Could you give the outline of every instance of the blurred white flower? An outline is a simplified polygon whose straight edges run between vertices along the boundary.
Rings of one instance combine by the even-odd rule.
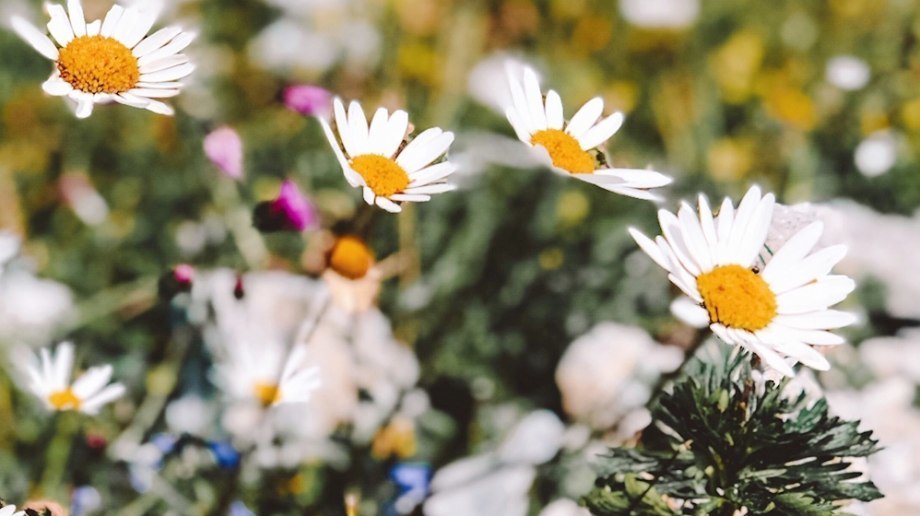
[[[507,86],[507,70],[510,68],[521,74],[525,65],[523,61],[515,56],[504,52],[498,52],[488,56],[477,63],[471,70],[468,76],[467,89],[471,97],[482,104],[492,109],[500,115],[504,115],[505,107],[511,104],[512,100],[511,94]]]
[[[666,28],[670,29],[686,27],[694,23],[700,12],[700,0],[620,0],[619,5],[622,16],[630,23],[637,26],[647,28]]]
[[[874,279],[884,286],[886,312],[895,317],[920,319],[920,304],[917,299],[920,288],[920,274],[907,273],[916,269],[916,256],[920,255],[920,211],[912,217],[881,214],[848,200],[838,200],[826,205],[816,206],[819,218],[827,227],[824,238],[825,242],[842,243],[848,245],[848,255],[837,265],[841,272],[861,280]],[[892,242],[897,243],[897,251],[892,250]]]
[[[215,415],[213,405],[197,395],[186,395],[170,402],[167,406],[165,412],[166,423],[171,432],[178,434],[207,435],[214,421]]]
[[[7,263],[11,261],[20,251],[22,242],[21,237],[14,233],[0,229],[0,274],[1,276]]]
[[[38,356],[34,356],[24,364],[20,364],[28,378],[28,387],[43,403],[51,411],[64,411],[72,410],[94,415],[105,405],[124,395],[125,387],[119,383],[110,383],[113,367],[107,365],[90,368],[71,383],[71,379],[74,362],[74,349],[72,343],[64,342],[57,346],[54,352],[49,352],[47,348],[42,348]]]
[[[586,334],[573,341],[562,357],[556,370],[555,377],[562,396],[562,405],[568,415],[599,429],[607,429],[629,412],[645,405],[650,395],[650,387],[661,373],[674,370],[683,361],[683,353],[679,348],[659,344],[641,328],[622,325],[611,322],[604,322],[596,326]]]
[[[45,344],[50,340],[58,328],[72,317],[74,309],[72,293],[68,287],[52,280],[37,278],[27,271],[19,269],[12,269],[6,271],[0,278],[0,339],[35,344]]]
[[[828,82],[841,89],[849,91],[854,91],[863,88],[868,82],[870,78],[870,69],[866,62],[856,57],[843,55],[832,58],[827,62],[825,70],[825,77]]]
[[[108,204],[93,185],[89,177],[83,173],[67,173],[62,176],[59,181],[60,190],[63,198],[82,222],[91,226],[100,224],[106,220],[109,214]]]
[[[525,515],[529,504],[528,493],[536,476],[536,466],[549,461],[558,453],[562,445],[564,426],[554,414],[546,410],[537,410],[527,415],[516,424],[496,450],[458,460],[438,470],[431,482],[433,494],[424,505],[425,514],[433,516],[451,516],[461,514],[483,514],[509,516]]]
[[[888,378],[898,376],[906,378],[920,385],[920,329],[912,328],[903,330],[897,336],[887,337],[876,337],[862,342],[858,349],[860,363],[864,364],[880,378]]]
[[[876,177],[889,171],[897,162],[898,157],[897,140],[894,133],[889,130],[883,130],[871,134],[857,145],[854,155],[854,161],[857,168],[862,174],[868,177]]]
[[[589,516],[592,514],[586,508],[578,505],[578,503],[573,500],[567,499],[559,499],[552,502],[544,508],[539,514],[539,516]]]

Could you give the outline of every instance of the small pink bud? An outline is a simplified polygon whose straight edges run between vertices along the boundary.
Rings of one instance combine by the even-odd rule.
[[[223,126],[208,134],[204,140],[204,151],[209,160],[227,176],[237,180],[243,178],[243,152],[242,141],[235,130],[227,126]]]

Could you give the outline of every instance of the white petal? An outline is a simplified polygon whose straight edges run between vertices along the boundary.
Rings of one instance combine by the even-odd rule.
[[[845,256],[848,248],[844,245],[838,245],[823,249],[794,264],[782,273],[773,274],[773,280],[768,282],[772,290],[777,294],[783,293],[825,276],[829,274],[832,268]]]
[[[440,183],[436,184],[430,184],[406,189],[404,193],[415,194],[437,194],[452,191],[456,189],[455,185],[444,183]]]
[[[129,48],[133,48],[145,37],[152,27],[158,14],[155,9],[148,9],[143,11],[138,11],[134,25],[131,30],[125,32],[121,40],[124,45]]]
[[[710,250],[710,257],[714,265],[719,265],[718,240],[715,224],[712,212],[705,195],[701,194],[698,197],[698,212],[702,231],[708,247]]]
[[[553,90],[549,90],[546,96],[545,103],[545,109],[546,121],[548,129],[563,130],[564,122],[563,108],[560,96]]]
[[[139,67],[139,72],[142,74],[146,74],[166,69],[189,62],[189,58],[183,54],[179,54],[159,59],[161,60],[154,61]]]
[[[97,20],[86,25],[87,35],[90,36],[94,36],[99,35],[101,28],[101,20]]]
[[[578,140],[586,132],[593,127],[596,122],[603,112],[604,104],[603,100],[599,97],[595,97],[590,100],[581,107],[571,119],[566,127],[565,132]]]
[[[643,251],[661,267],[667,271],[671,270],[668,260],[658,247],[655,242],[633,227],[628,227],[627,230],[632,237]]]
[[[692,251],[694,260],[698,263],[702,271],[706,271],[711,270],[714,266],[711,259],[711,251],[707,241],[703,234],[701,226],[693,208],[683,202],[678,212],[678,218],[681,229],[681,233],[688,245]]]
[[[526,134],[531,134],[537,130],[531,116],[526,99],[525,93],[519,77],[512,68],[511,66],[506,66],[506,72],[514,110],[516,113],[516,117],[526,130]]]
[[[86,26],[83,9],[79,0],[68,0],[67,5],[68,5],[69,17],[72,27],[74,35],[77,37],[86,35]]]
[[[817,242],[823,231],[823,224],[819,221],[808,225],[790,238],[772,257],[762,272],[762,277],[770,283],[781,279],[781,275],[791,267],[802,260],[811,250]]]
[[[368,143],[369,145],[369,133],[367,120],[360,104],[353,100],[349,105],[348,114],[349,129],[354,148],[354,152],[350,152],[351,157],[364,154],[369,152]]]
[[[512,126],[518,139],[526,143],[530,144],[531,140],[531,135],[528,126],[520,120],[517,110],[512,107],[508,107],[505,111],[506,118]]]
[[[177,96],[180,92],[179,90],[161,89],[151,89],[135,88],[128,91],[128,93],[141,97],[152,98],[169,98]]]
[[[75,38],[70,21],[63,6],[56,4],[46,4],[46,8],[50,16],[50,20],[47,25],[47,27],[52,36],[62,48]]]
[[[195,67],[192,63],[187,63],[164,70],[147,74],[140,75],[140,81],[147,82],[157,82],[172,81],[186,77],[194,71]]]
[[[145,108],[146,109],[154,113],[166,116],[172,116],[176,113],[172,107],[165,103],[153,100],[149,100]]]
[[[423,202],[430,201],[431,198],[430,195],[416,194],[398,193],[400,194],[394,194],[390,196],[390,200],[401,202]]]
[[[743,234],[737,249],[736,254],[738,258],[738,263],[750,265],[754,263],[757,257],[763,249],[766,238],[771,225],[775,199],[772,193],[764,196],[752,216]]]
[[[744,266],[750,266],[750,263],[741,263],[739,260],[742,241],[744,238],[749,224],[756,212],[761,200],[760,189],[756,185],[751,187],[742,199],[735,217],[726,250],[732,256],[732,262]]]
[[[94,105],[94,99],[92,94],[83,94],[76,98],[77,106],[75,112],[76,117],[82,119],[88,118],[92,114]]]
[[[150,102],[149,99],[138,97],[128,92],[123,92],[112,97],[116,102],[133,107],[140,108],[145,108],[148,104]]]
[[[144,57],[150,53],[162,48],[168,42],[181,33],[181,28],[173,26],[160,29],[149,36],[132,49],[134,56],[139,58]]]
[[[112,6],[106,15],[100,30],[100,35],[107,37],[110,37],[118,26],[118,23],[125,9],[117,4]]]
[[[196,37],[196,33],[182,32],[164,46],[158,49],[145,54],[142,56],[138,56],[139,51],[136,49],[132,51],[138,59],[138,64],[143,65],[178,53],[185,49]],[[138,47],[142,46],[144,42],[138,45]]]
[[[72,390],[75,396],[80,399],[86,399],[94,395],[108,383],[111,378],[112,372],[112,368],[109,364],[102,366],[91,368],[85,372],[73,382]]]
[[[69,385],[70,378],[73,367],[74,359],[74,349],[72,343],[66,342],[58,346],[55,353],[53,365],[53,373],[54,383],[57,388],[63,388]]]
[[[633,198],[657,202],[662,201],[662,197],[649,191],[630,187],[619,184],[609,184],[611,185],[598,184],[600,187],[617,194]]]
[[[758,342],[755,338],[747,341],[745,346],[759,356],[766,365],[789,377],[794,377],[795,373],[792,367],[778,354],[768,346]]]
[[[409,184],[409,188],[429,184],[444,179],[456,171],[456,165],[447,161],[430,166],[410,174],[411,183]]]
[[[734,220],[734,208],[730,199],[725,198],[722,203],[717,221],[717,235],[719,243],[718,250],[718,256],[716,262],[719,266],[732,263],[732,254],[728,248],[728,245]]]
[[[396,158],[397,163],[401,165],[409,174],[418,170],[408,170],[401,160],[413,157],[414,154],[423,152],[423,149],[442,135],[443,131],[439,128],[433,127],[422,132],[412,139]]]
[[[182,89],[185,85],[181,82],[159,82],[153,83],[140,81],[134,86],[140,89]]]
[[[354,157],[359,154],[355,152],[356,146],[352,138],[347,114],[346,114],[343,102],[337,96],[333,101],[333,109],[336,126],[338,133],[345,150],[349,157]],[[334,146],[339,145],[336,142]]]
[[[16,33],[42,55],[51,60],[56,60],[59,55],[58,50],[54,43],[49,38],[30,23],[21,18],[14,16],[11,20],[12,27]]]
[[[326,120],[322,118],[318,119],[326,137],[335,154],[337,159],[345,174],[346,179],[353,188],[361,185],[361,181],[356,181],[352,175],[348,173],[351,169],[331,128]]]
[[[408,147],[401,153],[397,159],[397,163],[404,168],[407,173],[413,173],[427,166],[439,157],[446,153],[448,149],[454,140],[454,133],[449,132],[444,132],[428,143],[424,145],[418,145],[411,149]]]
[[[624,115],[620,112],[615,112],[590,129],[578,138],[580,145],[583,150],[588,150],[599,147],[616,133],[622,125],[625,119]]]
[[[133,34],[140,21],[140,15],[137,9],[129,7],[124,10],[118,22],[117,26],[111,37],[126,45],[126,47],[131,48],[126,43]]]
[[[379,145],[382,141],[389,118],[389,114],[387,109],[380,107],[375,113],[370,123],[368,135],[368,142],[367,152],[375,154],[383,154]]]
[[[408,128],[408,112],[401,110],[397,110],[391,115],[382,135],[379,138],[378,143],[380,153],[389,158],[393,158],[400,145],[405,138]]]
[[[398,213],[402,211],[401,207],[397,204],[390,200],[382,196],[378,196],[376,200],[376,204],[383,209],[389,212],[394,213]]]
[[[831,275],[823,278],[811,284],[798,288],[777,296],[777,314],[798,314],[815,311],[826,308],[843,300],[851,292],[855,289],[855,282],[848,277]]]
[[[815,312],[810,312],[794,315],[777,315],[774,320],[775,324],[793,328],[809,330],[833,329],[840,328],[854,324],[858,318],[852,313],[833,310],[822,310]]]
[[[363,196],[365,202],[370,205],[374,205],[377,197],[371,188],[367,187],[364,187],[362,192]]]
[[[703,271],[700,266],[694,255],[695,250],[690,247],[681,233],[681,228],[678,219],[671,213],[663,209],[659,211],[659,221],[663,234],[680,263],[689,272],[695,277],[700,275]]]
[[[73,89],[71,85],[58,77],[53,77],[42,83],[42,89],[48,94],[54,96],[68,96]]]
[[[81,411],[90,414],[95,414],[104,405],[121,397],[125,394],[126,390],[124,386],[118,383],[106,387],[96,395],[89,399],[84,401],[81,407]]]
[[[535,71],[529,67],[525,67],[523,74],[523,85],[525,98],[533,129],[539,130],[543,130],[547,128],[547,122],[543,104],[543,100],[538,78]]]

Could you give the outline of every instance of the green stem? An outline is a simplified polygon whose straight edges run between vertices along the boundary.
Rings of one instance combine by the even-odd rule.
[[[46,451],[45,458],[45,468],[41,478],[40,489],[42,496],[54,499],[59,501],[67,499],[67,490],[62,486],[67,464],[71,454],[71,447],[75,436],[80,427],[79,413],[72,411],[66,411],[57,413],[56,420],[56,432]]]

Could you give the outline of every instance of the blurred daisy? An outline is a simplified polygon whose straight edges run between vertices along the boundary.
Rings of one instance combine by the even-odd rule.
[[[309,366],[304,345],[296,345],[290,352],[278,341],[263,341],[259,339],[242,339],[225,347],[227,358],[216,366],[218,380],[224,391],[234,399],[255,401],[265,407],[286,403],[307,403],[321,383],[318,368]]]
[[[155,99],[177,96],[183,85],[177,81],[189,75],[194,69],[186,55],[179,53],[194,39],[194,34],[184,32],[176,27],[164,28],[145,38],[157,18],[158,10],[153,4],[140,3],[130,7],[115,5],[109,10],[104,19],[86,23],[80,0],[67,0],[67,11],[59,4],[45,4],[51,20],[46,24],[51,39],[42,31],[18,16],[12,19],[13,30],[42,55],[55,62],[55,69],[50,78],[41,86],[49,95],[66,97],[74,103],[77,118],[85,118],[91,115],[95,104],[115,102],[171,116],[175,112],[169,105]]]
[[[552,89],[543,97],[536,72],[531,67],[517,67],[509,65],[506,69],[512,100],[505,110],[505,114],[520,140],[536,150],[545,164],[561,174],[568,175],[619,194],[642,199],[654,200],[659,198],[646,190],[669,184],[673,179],[658,172],[641,169],[618,169],[608,166],[601,146],[618,131],[624,120],[624,115],[618,111],[598,121],[603,112],[604,104],[600,97],[591,98],[566,124],[564,119],[561,97]]]
[[[346,180],[354,187],[362,187],[364,200],[371,205],[376,205],[390,212],[401,212],[400,202],[428,202],[431,195],[453,190],[455,186],[447,183],[445,179],[456,170],[456,166],[447,160],[433,163],[446,153],[454,138],[453,133],[436,128],[427,129],[404,145],[409,128],[408,114],[400,109],[391,114],[384,108],[378,108],[369,126],[360,104],[354,101],[350,103],[347,114],[342,101],[336,97],[333,104],[334,115],[338,140],[327,122],[320,118],[325,133],[342,167]]]
[[[346,235],[337,238],[328,253],[327,267],[321,277],[328,287],[334,303],[343,310],[350,313],[361,312],[370,308],[376,300],[383,278],[382,271],[377,267],[373,253],[364,241],[356,236]]]
[[[815,222],[800,230],[774,252],[764,267],[759,267],[759,257],[771,224],[774,202],[773,194],[763,196],[756,185],[749,190],[736,210],[729,199],[724,200],[718,217],[714,218],[705,197],[699,196],[699,218],[685,202],[676,216],[665,210],[659,210],[659,221],[664,234],[653,241],[631,227],[629,232],[645,252],[669,273],[670,280],[698,304],[698,316],[707,315],[713,332],[728,343],[742,346],[754,352],[768,365],[789,376],[794,374],[787,357],[819,370],[828,370],[829,362],[811,345],[835,345],[844,342],[841,337],[828,331],[855,323],[855,315],[828,308],[844,299],[856,286],[848,276],[829,274],[832,267],[844,257],[847,248],[842,245],[831,246],[811,253],[823,230],[823,223]]]
[[[39,355],[25,369],[31,391],[44,402],[48,409],[55,411],[74,410],[89,414],[96,414],[102,406],[122,396],[125,392],[125,387],[119,383],[109,384],[112,374],[112,366],[107,365],[90,368],[71,384],[71,377],[74,359],[74,348],[71,343],[66,342],[59,345],[53,354],[45,348],[41,349]]]
[[[23,511],[16,511],[16,505],[7,505],[0,508],[0,516],[24,516],[27,514]]]

